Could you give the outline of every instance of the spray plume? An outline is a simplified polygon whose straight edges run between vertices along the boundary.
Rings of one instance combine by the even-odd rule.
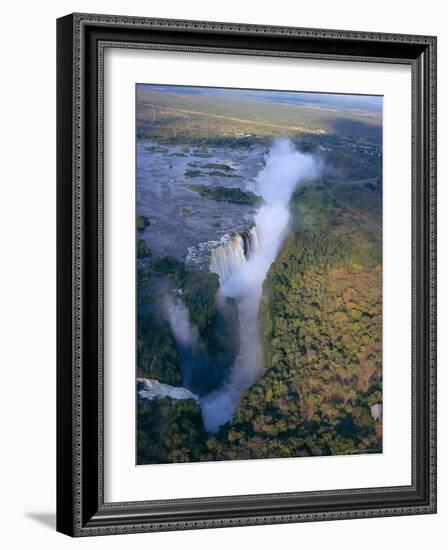
[[[262,369],[258,318],[263,282],[272,263],[278,254],[288,230],[290,218],[289,203],[296,188],[300,185],[317,177],[320,171],[320,164],[314,156],[297,151],[290,139],[277,139],[266,157],[265,166],[259,174],[255,183],[254,192],[263,198],[264,202],[255,216],[255,227],[257,238],[257,247],[246,261],[239,263],[230,276],[221,281],[220,293],[224,296],[236,299],[238,308],[240,348],[228,382],[220,389],[201,399],[201,404],[205,427],[209,431],[214,432],[232,417],[242,392],[256,382],[260,376]]]

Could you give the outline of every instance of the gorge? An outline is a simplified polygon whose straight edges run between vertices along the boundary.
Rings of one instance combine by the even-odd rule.
[[[265,157],[265,165],[254,181],[252,192],[262,198],[263,202],[255,214],[252,227],[224,236],[218,244],[212,248],[210,253],[209,270],[219,277],[219,287],[216,297],[217,307],[222,307],[229,298],[236,304],[237,314],[239,348],[229,376],[219,388],[201,397],[199,401],[206,430],[213,433],[231,419],[242,393],[257,381],[262,372],[259,313],[263,282],[281,247],[288,230],[290,218],[289,203],[293,193],[298,186],[317,177],[320,169],[318,161],[313,155],[299,152],[289,139],[277,139]],[[207,360],[197,329],[190,321],[187,309],[183,303],[181,293],[177,292],[177,296],[165,299],[166,313],[179,350],[183,383],[187,389],[194,391],[191,385],[192,371],[207,369]]]

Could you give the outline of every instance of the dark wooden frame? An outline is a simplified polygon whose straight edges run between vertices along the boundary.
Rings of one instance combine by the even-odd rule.
[[[436,205],[436,38],[432,37],[190,21],[167,20],[84,14],[73,14],[57,21],[57,192],[58,271],[57,470],[57,530],[72,536],[79,536],[291,522],[432,513],[436,512],[436,280]],[[412,486],[397,487],[207,498],[183,500],[111,503],[104,502],[102,471],[103,448],[102,339],[103,186],[102,177],[102,64],[104,48],[110,46],[211,52],[409,64],[412,68],[413,182],[413,224],[412,415]]]

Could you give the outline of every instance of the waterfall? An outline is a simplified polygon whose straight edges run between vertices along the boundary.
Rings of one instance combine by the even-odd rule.
[[[240,343],[240,348],[229,379],[222,388],[206,396],[200,400],[205,427],[212,432],[231,419],[243,391],[255,383],[259,378],[262,372],[260,339],[258,319],[263,282],[280,249],[288,230],[290,217],[289,203],[295,189],[300,183],[316,177],[319,172],[319,166],[314,156],[296,151],[292,142],[286,139],[281,139],[276,141],[266,157],[266,164],[257,177],[255,192],[265,200],[255,216],[255,226],[245,241],[241,235],[237,235],[222,243],[212,254],[211,270],[218,273],[220,281],[220,295],[231,298],[237,302]]]
[[[258,239],[255,225],[252,228],[231,234],[224,235],[218,245],[211,249],[209,267],[210,271],[217,274],[221,285],[225,283],[236,269],[251,256],[258,246]]]
[[[248,259],[257,249],[259,245],[257,233],[255,225],[248,230],[242,233],[243,244],[244,248],[245,258]]]

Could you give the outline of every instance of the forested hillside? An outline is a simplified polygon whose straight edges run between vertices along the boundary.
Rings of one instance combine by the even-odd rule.
[[[367,212],[354,214],[337,197],[339,190],[325,188],[321,185],[303,189],[295,195],[293,205],[296,215],[296,224],[276,262],[272,266],[264,285],[262,320],[265,372],[259,383],[246,391],[237,410],[234,421],[207,443],[217,458],[262,458],[276,456],[298,456],[381,452],[381,423],[373,421],[369,406],[381,402],[381,240],[375,232],[375,220]],[[370,191],[365,191],[367,205]]]
[[[373,420],[370,407],[382,401],[381,348],[382,335],[381,288],[381,189],[377,186],[361,184],[348,193],[345,185],[323,181],[301,189],[295,193],[291,206],[294,224],[278,258],[272,265],[264,282],[261,315],[264,373],[260,380],[243,394],[233,420],[211,436],[204,431],[198,404],[194,401],[172,402],[166,399],[140,404],[138,415],[139,462],[171,462],[327,455],[382,451],[381,420]],[[196,301],[190,299],[191,315]]]

